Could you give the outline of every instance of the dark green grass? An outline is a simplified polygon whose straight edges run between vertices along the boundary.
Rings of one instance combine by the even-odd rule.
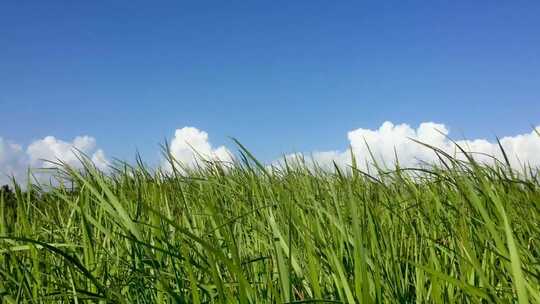
[[[68,180],[56,187],[30,186],[24,192],[16,186],[14,194],[2,190],[0,197],[0,296],[2,303],[82,302],[121,303],[423,303],[540,303],[540,186],[537,169],[526,167],[514,170],[500,162],[490,166],[478,165],[472,158],[463,163],[435,150],[441,158],[440,165],[414,169],[379,170],[371,176],[354,168],[330,172],[306,167],[300,162],[280,168],[265,168],[243,149],[238,163],[232,164],[209,163],[192,170],[176,170],[171,173],[153,172],[142,166],[117,165],[109,176],[99,172],[83,157],[84,171],[64,166],[58,176]]]

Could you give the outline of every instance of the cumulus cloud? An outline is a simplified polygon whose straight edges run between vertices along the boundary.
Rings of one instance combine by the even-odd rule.
[[[450,133],[449,128],[443,124],[431,122],[421,123],[416,129],[407,124],[396,124],[386,121],[379,128],[374,130],[361,128],[348,132],[348,137],[350,148],[339,151],[316,151],[310,154],[305,154],[308,163],[316,163],[323,168],[331,168],[334,162],[341,166],[351,165],[351,151],[359,165],[364,169],[370,166],[366,164],[372,162],[370,151],[379,165],[389,168],[395,166],[397,160],[402,167],[417,166],[423,162],[432,163],[438,160],[436,154],[430,149],[414,141],[415,140],[434,146],[460,159],[465,159],[465,157],[448,137]],[[540,166],[540,136],[533,131],[529,133],[504,137],[500,139],[501,144],[508,156],[512,166],[519,167],[525,164],[536,166]],[[487,163],[492,162],[492,158],[486,155],[493,156],[500,160],[504,158],[496,140],[491,141],[484,139],[474,139],[472,140],[457,140],[456,143],[473,154],[476,160]],[[293,154],[286,158],[294,158]]]
[[[0,184],[5,184],[10,182],[11,175],[18,179],[24,177],[27,165],[27,158],[22,146],[14,143],[9,142],[4,139],[0,137]]]
[[[61,140],[52,136],[48,136],[33,142],[25,149],[20,145],[12,143],[0,138],[0,184],[9,183],[10,176],[14,176],[19,181],[25,181],[28,168],[53,168],[56,166],[48,161],[56,161],[60,160],[73,167],[80,168],[81,164],[77,156],[77,150],[83,153],[89,157],[99,169],[106,170],[109,163],[103,150],[96,148],[96,141],[93,137],[87,136],[79,136],[70,142]]]
[[[96,141],[93,137],[87,136],[78,136],[71,142],[67,142],[56,138],[52,136],[47,136],[45,138],[35,141],[28,146],[27,151],[30,161],[30,165],[33,167],[51,167],[51,164],[45,160],[53,161],[60,160],[71,166],[76,167],[81,166],[80,161],[77,156],[77,151],[79,151],[90,157],[97,167],[101,169],[105,169],[108,163],[102,149],[96,149]]]
[[[368,168],[371,161],[370,150],[378,164],[391,168],[395,165],[396,157],[402,167],[416,166],[425,162],[437,162],[437,157],[433,151],[415,142],[415,140],[434,146],[460,159],[465,158],[449,139],[450,129],[442,123],[425,122],[414,128],[407,124],[396,124],[386,121],[377,129],[356,129],[347,133],[349,147],[338,150],[290,154],[284,158],[293,163],[301,156],[309,164],[316,163],[323,168],[332,169],[334,162],[343,167],[351,164],[351,153],[355,156],[359,165],[364,169]],[[78,150],[88,156],[99,169],[106,170],[109,163],[103,150],[97,148],[96,140],[89,136],[79,136],[70,141],[65,141],[52,136],[48,136],[33,142],[26,147],[6,140],[0,137],[0,184],[9,183],[10,175],[23,182],[28,168],[39,168],[55,166],[43,160],[60,160],[74,167],[81,167],[74,151]],[[233,155],[225,146],[213,147],[209,141],[208,133],[193,127],[186,127],[176,130],[169,146],[171,155],[180,163],[189,167],[206,164],[202,160],[214,160],[229,162],[235,160]],[[524,134],[502,137],[500,141],[513,167],[517,168],[525,164],[540,167],[540,136],[534,131]],[[485,155],[491,155],[503,161],[503,156],[496,141],[484,139],[456,140],[456,143],[475,155],[476,160],[489,163],[493,160]],[[171,171],[170,163],[164,159],[161,166],[166,170]],[[284,163],[282,159],[272,164]]]
[[[226,162],[229,162],[233,160],[232,153],[224,146],[213,148],[208,139],[208,133],[193,127],[183,127],[185,128],[175,130],[174,138],[171,140],[169,148],[171,154],[175,160],[184,166],[191,167],[195,166],[197,164],[204,165],[203,160],[214,160]],[[163,167],[169,171],[173,168],[167,160],[163,160]]]

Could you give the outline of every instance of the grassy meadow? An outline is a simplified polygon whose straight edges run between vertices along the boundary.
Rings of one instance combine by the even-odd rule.
[[[172,172],[148,169],[139,159],[136,165],[117,163],[109,174],[101,173],[82,155],[83,170],[62,165],[56,177],[65,180],[55,186],[31,185],[2,190],[0,196],[0,303],[406,303],[540,303],[540,170],[532,167],[510,168],[504,159],[489,165],[477,164],[470,154],[465,162],[435,149],[441,161],[436,165],[387,170],[375,166],[366,173],[353,164],[349,169],[324,170],[304,164],[300,159],[280,167],[264,167],[242,145],[236,163],[207,162],[196,168],[182,168],[176,163]]]

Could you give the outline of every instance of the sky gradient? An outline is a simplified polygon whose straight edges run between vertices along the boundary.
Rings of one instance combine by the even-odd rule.
[[[455,137],[482,138],[529,133],[540,121],[540,1],[521,1],[387,2],[383,4],[340,1],[274,1],[270,3],[239,1],[190,3],[178,1],[154,3],[139,1],[1,1],[0,9],[0,137],[24,146],[50,135],[69,141],[80,135],[91,135],[110,157],[132,159],[137,149],[150,163],[158,160],[158,143],[172,137],[176,129],[191,126],[208,132],[212,144],[232,146],[228,136],[237,137],[263,160],[271,160],[286,152],[342,149],[348,144],[347,132],[358,128],[377,129],[385,120],[416,126],[422,122],[432,121],[445,124]]]

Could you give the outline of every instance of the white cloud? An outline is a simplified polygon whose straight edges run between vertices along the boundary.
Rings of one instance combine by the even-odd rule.
[[[56,138],[52,136],[47,136],[45,138],[35,141],[28,146],[27,153],[30,159],[30,165],[33,167],[53,167],[55,166],[46,161],[55,161],[60,160],[73,167],[80,167],[80,161],[77,156],[78,152],[79,151],[91,158],[99,169],[106,169],[107,163],[104,153],[101,149],[96,149],[96,141],[93,137],[87,136],[78,136],[71,142],[67,142]]]
[[[436,162],[437,158],[433,151],[413,141],[412,139],[432,145],[460,158],[464,158],[447,137],[450,133],[449,128],[442,124],[430,122],[425,122],[414,128],[406,124],[394,124],[386,121],[376,130],[358,128],[347,133],[350,148],[330,151],[317,151],[303,155],[307,163],[317,162],[321,167],[331,169],[334,161],[341,166],[350,165],[352,151],[360,167],[366,168],[366,163],[371,161],[368,145],[377,162],[393,168],[397,156],[401,166],[415,166],[422,162]],[[91,158],[98,168],[106,170],[109,163],[103,150],[97,148],[95,138],[88,136],[79,136],[70,141],[63,141],[52,136],[48,136],[33,142],[25,148],[18,144],[10,142],[0,137],[0,184],[9,183],[9,176],[13,175],[21,182],[25,180],[27,168],[52,167],[43,159],[53,161],[60,160],[74,167],[81,167],[74,151],[78,150]],[[233,154],[224,146],[213,147],[209,141],[207,133],[194,127],[186,127],[176,130],[170,144],[170,152],[178,162],[191,167],[198,163],[204,165],[200,158],[228,162],[233,160]],[[540,166],[540,135],[533,131],[523,134],[504,137],[499,140],[510,159],[512,166],[517,167],[525,163],[534,166]],[[456,142],[468,151],[491,155],[503,160],[502,154],[495,140],[474,139],[470,140],[460,140]],[[476,158],[481,161],[490,162],[490,158],[477,153]],[[161,166],[166,170],[170,170],[170,164],[164,159]],[[290,161],[303,154],[291,154],[285,157]]]
[[[169,148],[171,154],[175,160],[185,166],[192,167],[197,164],[204,165],[204,163],[200,160],[215,160],[227,162],[232,161],[232,153],[224,146],[213,148],[208,139],[208,133],[193,127],[183,127],[185,128],[175,130],[174,138],[171,140]],[[163,160],[163,166],[168,172],[172,169],[170,164],[167,160]]]
[[[11,175],[18,179],[24,178],[27,166],[28,160],[26,154],[21,146],[7,141],[0,137],[0,184],[6,184],[10,183]]]
[[[98,149],[92,156],[91,158],[92,162],[96,165],[96,167],[103,171],[107,171],[107,169],[110,164],[110,163],[106,157],[105,153],[102,149]]]
[[[80,136],[69,142],[63,141],[52,136],[48,136],[33,142],[25,149],[20,145],[8,142],[0,137],[0,184],[9,183],[9,177],[14,175],[19,182],[23,182],[26,178],[26,173],[29,168],[51,168],[56,167],[48,161],[56,161],[60,160],[73,167],[80,168],[81,164],[76,154],[77,150],[83,153],[89,157],[99,169],[106,170],[109,163],[103,150],[96,148],[96,141],[93,137],[87,136]]]
[[[421,123],[416,129],[406,124],[395,125],[387,120],[379,128],[374,130],[361,128],[348,132],[348,137],[350,148],[342,151],[329,151],[321,152],[317,151],[307,155],[308,162],[315,162],[324,168],[331,168],[334,162],[342,166],[351,165],[351,150],[361,168],[366,169],[366,161],[371,163],[370,149],[378,164],[391,168],[395,165],[396,155],[402,167],[416,166],[423,162],[436,162],[437,158],[435,153],[430,149],[413,141],[412,139],[434,146],[460,159],[465,159],[464,155],[460,153],[455,144],[450,141],[447,136],[451,131],[443,124],[428,122]],[[540,166],[540,136],[533,131],[525,134],[504,137],[499,140],[510,160],[512,166],[518,167],[525,163],[534,166]],[[461,140],[455,141],[468,152],[474,152],[476,160],[490,163],[492,159],[481,154],[494,156],[500,160],[504,160],[496,140],[489,141],[485,139],[475,139],[471,140]]]

